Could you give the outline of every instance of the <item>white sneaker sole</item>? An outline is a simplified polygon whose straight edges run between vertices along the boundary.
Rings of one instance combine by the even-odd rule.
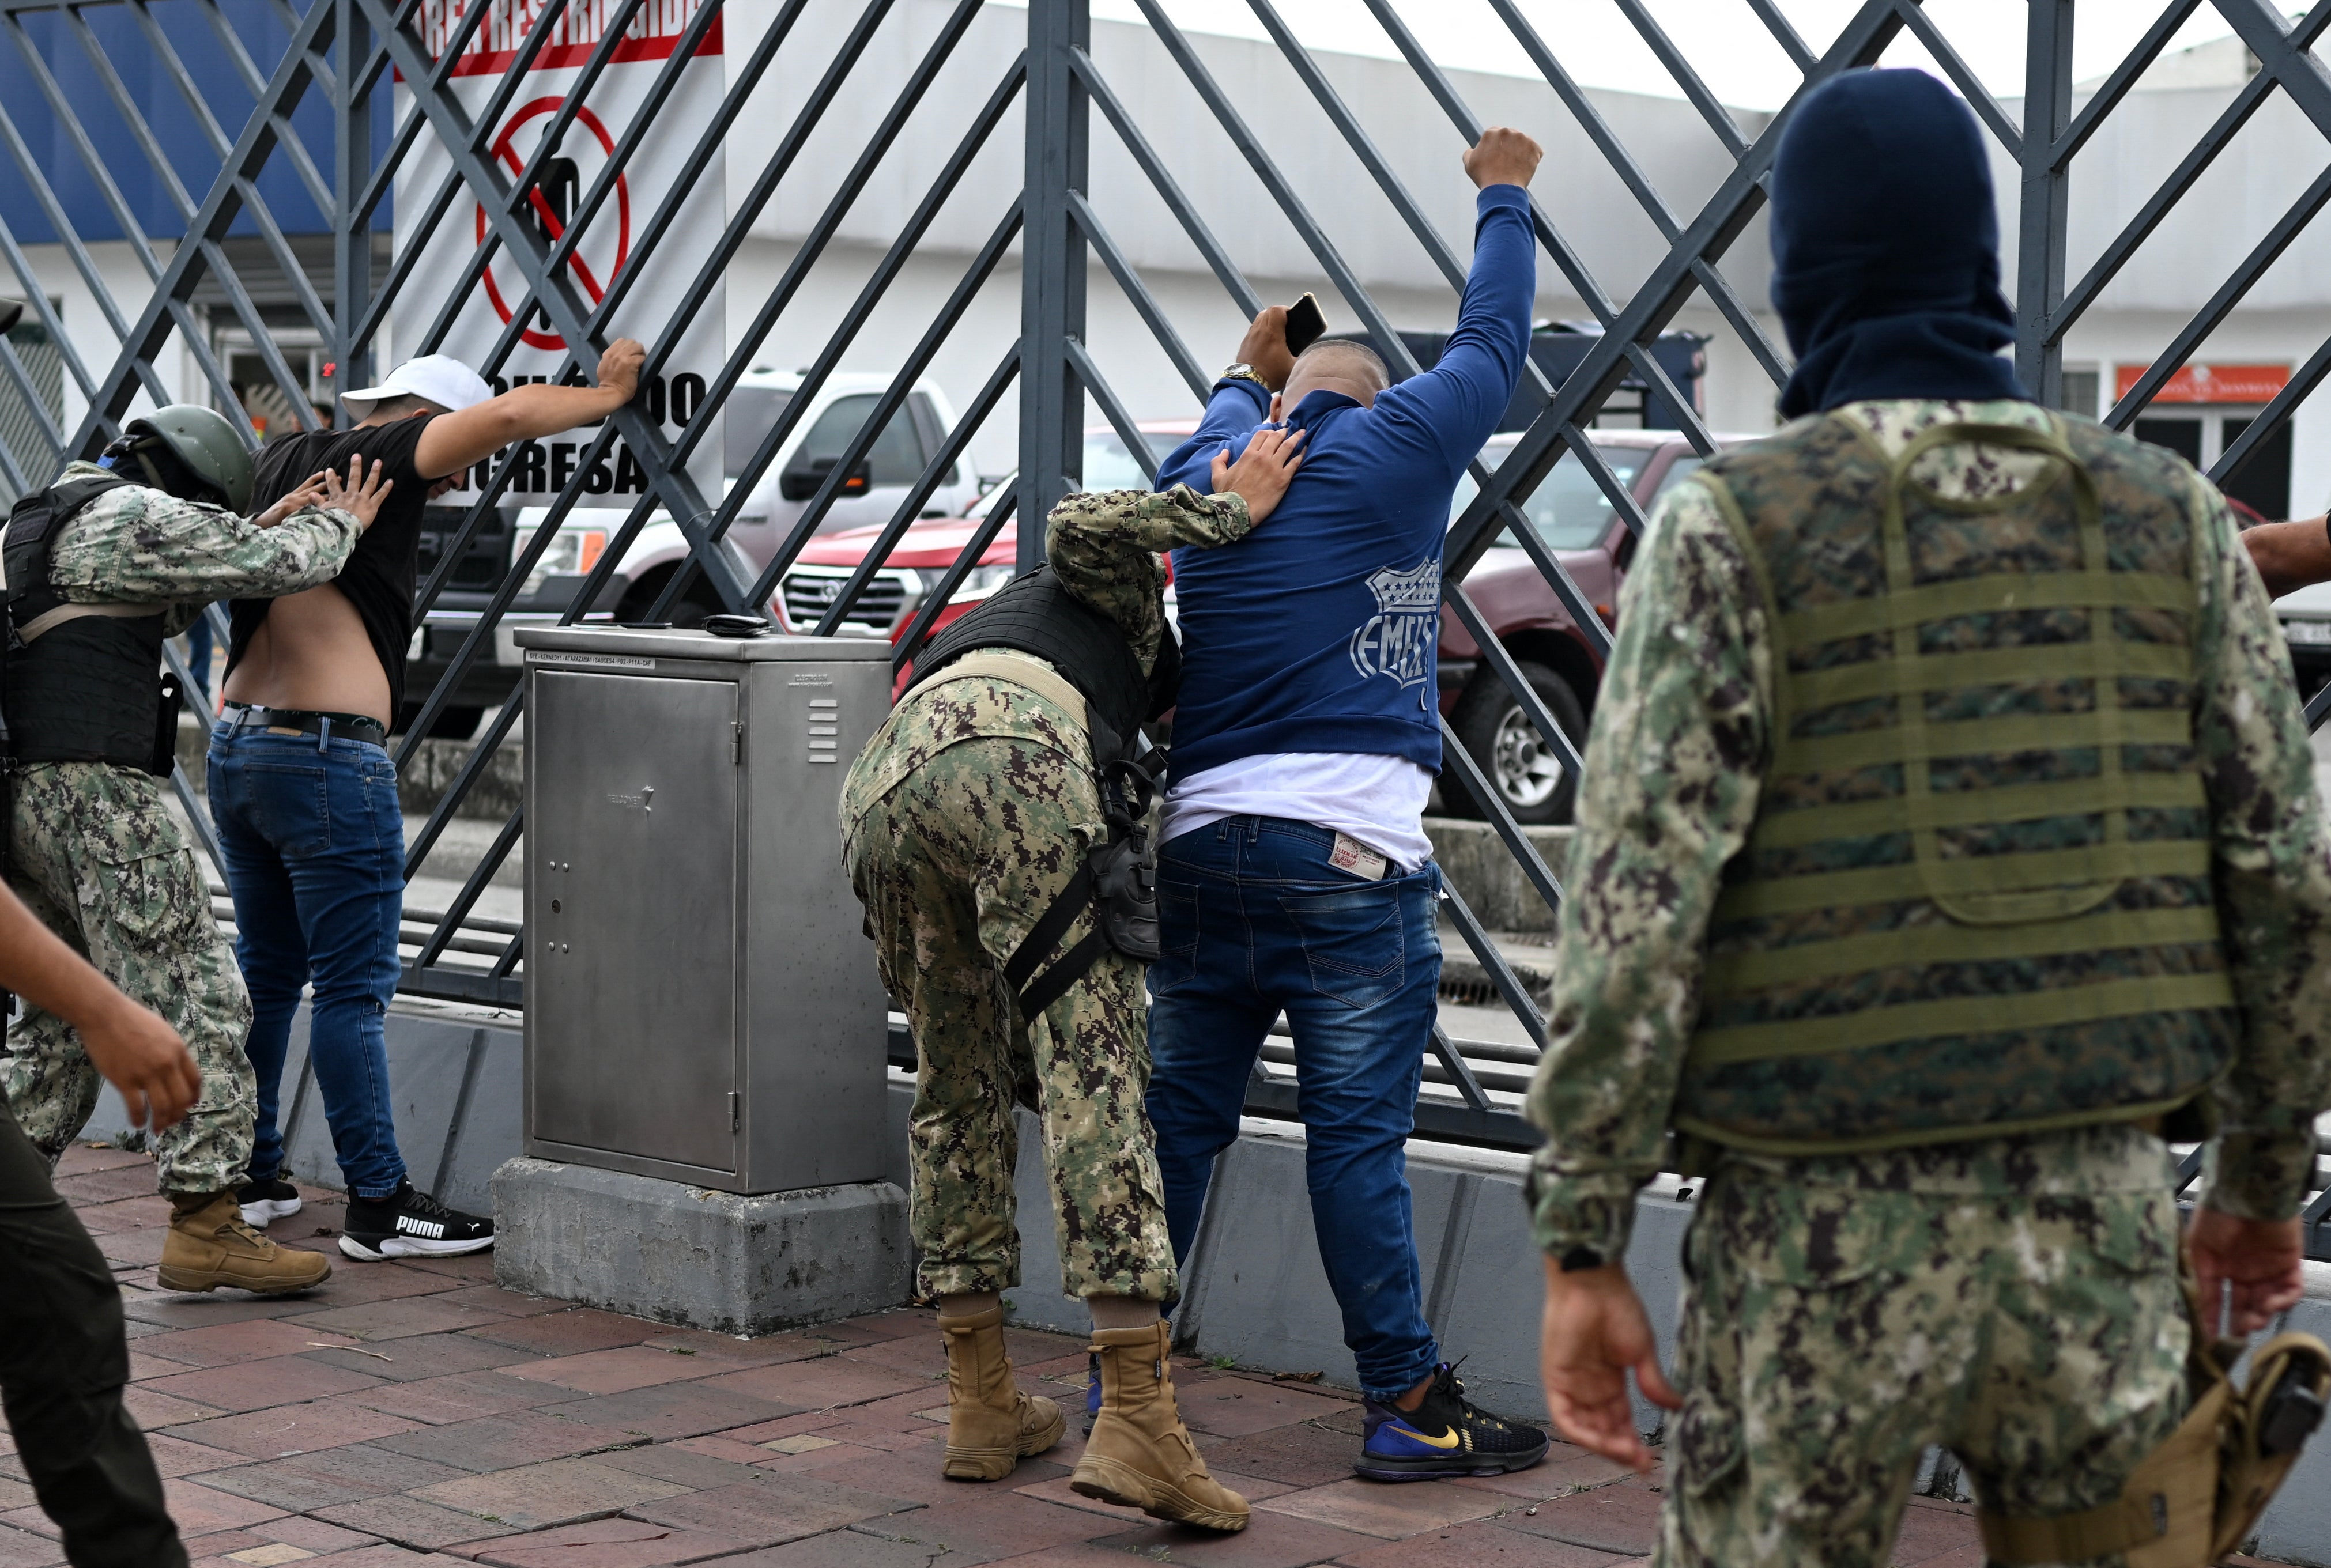
[[[239,1205],[242,1219],[247,1224],[264,1231],[274,1219],[287,1218],[299,1212],[302,1206],[301,1199],[295,1197],[286,1200],[264,1200],[248,1204]]]
[[[339,1249],[347,1257],[360,1260],[376,1261],[407,1256],[449,1256],[468,1254],[491,1248],[494,1239],[490,1236],[469,1240],[432,1240],[395,1235],[384,1238],[377,1250],[344,1234],[339,1239]]]

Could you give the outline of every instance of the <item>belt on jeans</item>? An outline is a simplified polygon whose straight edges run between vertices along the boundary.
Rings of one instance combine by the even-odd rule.
[[[344,734],[349,738],[384,746],[387,731],[380,722],[367,716],[347,713],[273,708],[229,703],[223,715],[232,727],[296,731],[301,734],[322,736],[328,724],[332,732]]]

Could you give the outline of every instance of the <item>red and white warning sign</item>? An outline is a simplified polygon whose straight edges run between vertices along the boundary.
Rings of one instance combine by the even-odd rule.
[[[487,139],[487,152],[511,182],[539,156],[539,175],[519,217],[547,252],[582,225],[559,268],[576,297],[592,309],[624,279],[629,282],[605,336],[633,336],[654,347],[702,261],[714,252],[726,214],[724,159],[717,155],[697,179],[682,180],[683,164],[709,123],[724,88],[721,18],[712,19],[675,86],[587,219],[581,213],[586,196],[599,186],[698,14],[701,0],[645,0],[553,148],[543,146],[617,8],[614,0],[572,0]],[[423,252],[394,309],[383,365],[412,354],[448,301],[459,299],[452,327],[437,349],[480,366],[515,321],[520,342],[492,381],[497,388],[559,376],[568,346],[549,315],[530,299],[523,275],[506,248],[498,247],[480,278],[465,287],[464,270],[496,231],[484,204],[466,190],[431,234],[416,232],[452,163],[442,145],[424,130],[395,178],[395,242],[399,257],[416,243]],[[690,420],[718,420],[703,394],[726,356],[725,287],[715,285],[641,403],[673,442]],[[488,11],[451,72],[453,89],[473,117],[482,115],[542,11],[539,0],[488,0]],[[509,489],[522,503],[563,489],[596,432],[521,446]],[[629,508],[649,486],[637,458],[620,439],[608,459],[585,473],[584,504]],[[423,0],[420,31],[437,57],[461,28],[475,0]],[[723,442],[718,427],[704,432],[688,467],[709,502],[722,494]],[[660,205],[675,191],[682,195],[672,223],[651,252],[642,246]],[[395,114],[409,111],[409,91],[400,79]]]

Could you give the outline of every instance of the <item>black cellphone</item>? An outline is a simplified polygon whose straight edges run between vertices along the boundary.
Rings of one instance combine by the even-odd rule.
[[[1299,356],[1326,333],[1327,327],[1323,314],[1313,294],[1308,292],[1288,309],[1285,328],[1285,338],[1290,353]]]

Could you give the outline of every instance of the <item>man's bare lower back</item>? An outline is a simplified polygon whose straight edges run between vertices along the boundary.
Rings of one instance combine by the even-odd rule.
[[[336,586],[326,584],[275,600],[225,684],[223,694],[227,701],[271,708],[358,714],[375,718],[385,727],[393,725],[388,681],[362,621],[352,604]]]

